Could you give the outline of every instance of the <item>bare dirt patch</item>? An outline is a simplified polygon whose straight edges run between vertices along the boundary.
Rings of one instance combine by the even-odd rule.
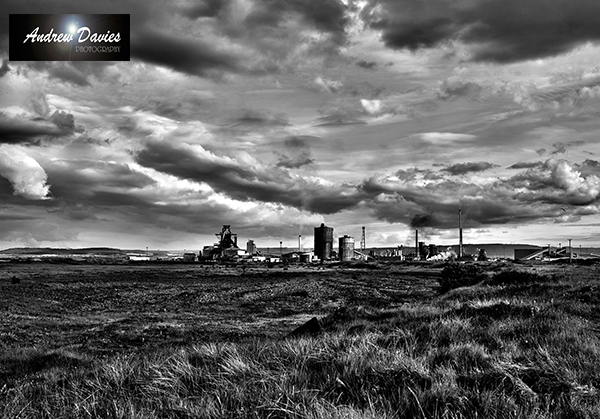
[[[26,347],[65,348],[95,355],[105,355],[167,345],[182,345],[198,342],[284,336],[297,326],[313,316],[325,316],[340,306],[361,306],[391,308],[435,294],[437,269],[390,266],[379,269],[317,268],[282,268],[187,265],[70,265],[33,263],[29,264],[3,264],[0,269],[0,351]]]

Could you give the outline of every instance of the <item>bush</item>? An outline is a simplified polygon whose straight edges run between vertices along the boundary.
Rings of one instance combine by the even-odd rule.
[[[491,278],[489,282],[493,285],[502,285],[525,284],[529,284],[539,282],[547,282],[550,278],[546,275],[539,274],[535,272],[524,271],[520,270],[511,269],[509,270],[505,270],[498,273]]]
[[[482,268],[478,265],[472,264],[467,264],[451,263],[446,265],[441,272],[441,276],[438,280],[441,292],[445,292],[455,288],[473,285],[481,281],[484,277]]]

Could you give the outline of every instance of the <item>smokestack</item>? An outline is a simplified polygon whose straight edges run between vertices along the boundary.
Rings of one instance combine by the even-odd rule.
[[[302,252],[301,237],[301,235],[299,235],[298,238],[298,246],[299,252]]]
[[[463,254],[463,237],[461,221],[462,216],[461,209],[459,209],[459,254],[459,258],[462,258]]]
[[[416,229],[415,232],[415,260],[419,260],[420,258],[419,251],[419,247],[418,243],[419,239],[418,234],[418,229]]]
[[[362,227],[362,232],[361,249],[362,253],[364,254],[366,250],[366,241],[365,226]]]

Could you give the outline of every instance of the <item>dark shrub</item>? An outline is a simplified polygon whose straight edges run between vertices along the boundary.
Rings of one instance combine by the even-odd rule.
[[[529,284],[539,282],[544,282],[548,281],[551,277],[533,272],[512,269],[499,272],[490,279],[489,283],[493,285],[501,285],[524,284]]]
[[[481,281],[484,277],[482,268],[478,265],[474,264],[470,264],[450,263],[444,267],[438,280],[441,293],[455,288],[473,285]]]
[[[19,277],[13,276],[11,279],[11,283],[14,284],[19,284],[21,280],[20,279]]]

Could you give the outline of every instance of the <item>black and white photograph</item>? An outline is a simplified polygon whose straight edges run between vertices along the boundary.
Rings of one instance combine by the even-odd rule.
[[[0,418],[282,418],[323,419],[600,418],[600,2],[593,0],[4,0],[0,8]]]

